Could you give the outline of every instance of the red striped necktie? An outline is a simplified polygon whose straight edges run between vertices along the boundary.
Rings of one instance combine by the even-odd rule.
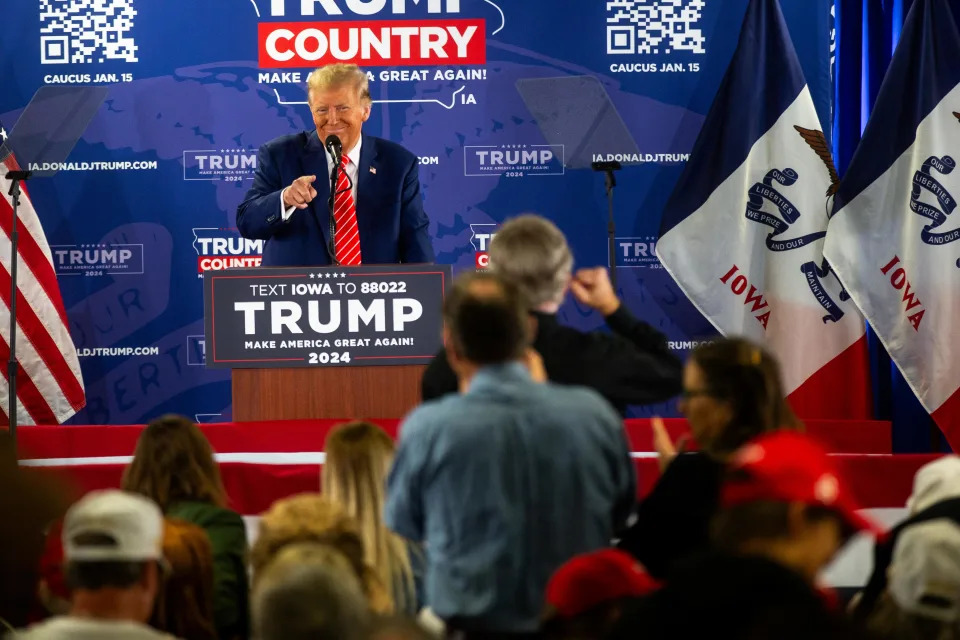
[[[346,172],[346,168],[350,161],[347,155],[343,155],[336,190],[336,194],[334,202],[334,217],[336,226],[335,239],[335,249],[337,261],[341,264],[347,266],[360,265],[362,261],[358,226],[356,216],[356,209],[352,191]]]

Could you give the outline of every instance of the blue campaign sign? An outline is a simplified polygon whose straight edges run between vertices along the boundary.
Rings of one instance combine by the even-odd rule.
[[[312,268],[304,267],[235,269],[223,272],[211,271],[204,276],[205,344],[210,344],[206,365],[215,368],[236,368],[399,365],[428,363],[441,349],[443,298],[451,277],[450,265],[368,265],[364,266]]]
[[[584,160],[610,151],[590,141],[591,115],[559,111],[578,100],[557,100],[554,115],[535,81],[586,76],[633,139],[615,192],[618,284],[629,308],[666,334],[679,352],[714,332],[682,295],[653,255],[663,205],[681,171],[735,47],[748,0],[603,0],[559,3],[552,0],[167,0],[40,0],[10,5],[0,55],[11,61],[0,94],[0,122],[9,129],[39,86],[73,84],[110,86],[107,99],[56,176],[31,183],[29,192],[49,238],[87,388],[89,406],[72,420],[83,423],[138,423],[168,411],[230,419],[230,372],[201,366],[208,354],[203,334],[202,272],[258,265],[264,243],[239,237],[234,213],[250,184],[259,145],[277,136],[312,128],[303,81],[311,69],[328,61],[354,60],[370,72],[373,112],[363,131],[401,143],[420,158],[420,176],[437,261],[459,270],[485,267],[487,244],[504,218],[537,211],[555,221],[570,239],[578,267],[607,264],[606,201],[602,176],[583,168]],[[829,132],[831,0],[782,0],[783,10],[824,127]],[[561,321],[586,330],[603,326],[599,315],[570,301],[560,310]],[[586,125],[573,148],[540,127],[544,120],[572,125],[580,116]],[[648,409],[671,416],[672,405]]]

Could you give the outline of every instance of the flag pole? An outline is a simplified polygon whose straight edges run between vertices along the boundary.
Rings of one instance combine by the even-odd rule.
[[[7,171],[6,178],[11,181],[9,194],[12,198],[12,206],[13,212],[10,239],[11,243],[11,253],[10,268],[11,286],[9,310],[10,314],[9,331],[9,359],[7,365],[8,391],[8,409],[9,429],[15,453],[17,448],[17,415],[16,388],[17,368],[16,345],[16,310],[17,296],[18,238],[17,220],[21,189],[20,182],[31,178],[32,171]]]

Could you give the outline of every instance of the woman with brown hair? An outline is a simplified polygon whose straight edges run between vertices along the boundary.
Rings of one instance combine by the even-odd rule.
[[[379,426],[359,421],[337,426],[328,435],[325,442],[325,460],[322,471],[321,480],[323,494],[344,506],[359,525],[365,552],[365,560],[377,573],[382,583],[390,589],[397,610],[414,615],[419,609],[412,559],[422,560],[422,552],[413,544],[387,529],[382,518],[386,496],[386,479],[394,457],[395,443]]]
[[[249,602],[245,563],[247,545],[245,528],[241,517],[235,512],[226,508],[227,499],[213,451],[205,436],[193,422],[182,416],[168,415],[151,422],[141,434],[131,463],[124,472],[122,488],[145,496],[155,501],[167,517],[181,518],[204,529],[211,543],[214,565],[214,606],[217,634],[220,639],[247,638],[249,634]]]
[[[693,439],[699,448],[698,452],[678,454],[659,419],[654,419],[656,447],[660,454],[663,473],[650,495],[639,505],[636,522],[624,535],[618,546],[634,555],[656,579],[664,579],[672,566],[679,560],[708,546],[710,521],[717,509],[722,476],[727,459],[741,446],[758,435],[781,428],[799,428],[800,424],[785,399],[778,361],[765,349],[743,338],[723,338],[701,345],[691,353],[683,372],[683,386],[679,408],[688,421]]]
[[[256,590],[262,572],[281,549],[296,543],[313,542],[333,547],[349,560],[351,566],[362,587],[372,612],[379,614],[393,613],[394,608],[392,599],[377,574],[365,560],[365,548],[359,525],[340,504],[324,496],[312,493],[302,493],[275,502],[261,518],[258,534],[250,553],[250,562],[253,575],[253,586]]]
[[[193,640],[217,640],[213,606],[213,555],[209,538],[203,529],[186,521],[174,518],[166,518],[164,522],[163,541],[163,556],[167,566],[149,624],[153,627],[177,638]]]

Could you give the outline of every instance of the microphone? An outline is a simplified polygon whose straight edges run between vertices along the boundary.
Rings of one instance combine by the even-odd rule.
[[[328,251],[330,258],[331,264],[339,264],[336,256],[335,243],[336,224],[334,215],[336,191],[342,154],[342,142],[338,136],[331,134],[324,140],[324,145],[334,160],[333,166],[330,177],[330,186],[328,202],[328,214],[329,236]]]
[[[342,142],[338,136],[331,134],[326,138],[324,143],[325,147],[334,159],[336,165],[339,165],[341,161],[342,151]]]

